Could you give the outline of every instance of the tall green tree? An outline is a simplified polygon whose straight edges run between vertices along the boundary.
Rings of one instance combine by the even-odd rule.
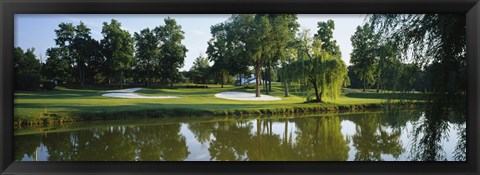
[[[238,73],[241,73],[242,67],[246,67],[246,64],[241,64],[242,60],[246,60],[238,53],[239,47],[235,44],[240,40],[236,40],[231,33],[233,33],[229,27],[230,23],[221,23],[211,27],[212,39],[209,40],[207,50],[208,59],[213,62],[212,70],[223,87],[226,81],[228,75],[234,75]],[[235,67],[240,64],[241,66]]]
[[[314,89],[316,98],[315,101],[318,102],[323,102],[323,97],[328,97],[334,99],[339,96],[341,91],[341,87],[343,86],[344,80],[348,71],[346,66],[342,59],[338,56],[332,55],[328,52],[322,49],[322,42],[317,38],[311,38],[308,30],[303,30],[299,35],[299,46],[301,54],[303,58],[300,60],[304,66],[303,66],[306,77],[310,84]]]
[[[88,70],[92,68],[99,63],[98,59],[102,59],[100,52],[99,43],[91,37],[91,30],[81,21],[79,25],[75,26],[74,30],[75,34],[73,38],[73,42],[71,45],[71,55],[75,61],[75,67],[78,77],[81,86],[84,87],[86,79],[86,74]]]
[[[254,68],[256,83],[256,97],[260,97],[260,72],[262,67],[264,67],[268,60],[268,58],[271,58],[273,44],[270,42],[271,38],[271,25],[267,15],[259,15],[242,14],[238,15],[234,15],[229,19],[232,21],[233,25],[234,32],[239,35],[240,44],[244,45],[244,50],[243,54],[249,58],[249,65],[253,66]]]
[[[112,19],[110,23],[104,22],[103,24],[102,33],[104,37],[101,41],[102,48],[103,48],[102,52],[106,59],[106,76],[115,76],[118,84],[119,82],[122,89],[123,88],[124,80],[124,72],[131,68],[133,62],[134,46],[134,40],[131,36],[129,32],[121,29],[121,23],[114,19]]]
[[[179,75],[178,69],[184,66],[184,60],[186,56],[187,48],[181,43],[184,38],[184,32],[179,24],[177,24],[176,20],[169,17],[164,19],[165,25],[157,27],[154,30],[158,40],[162,43],[160,47],[162,55],[162,59],[159,64],[161,68],[161,73],[164,77],[164,80],[168,79],[170,83],[170,86],[172,86],[176,75]]]
[[[351,38],[353,49],[351,55],[350,64],[351,62],[353,66],[353,70],[358,77],[363,83],[363,92],[365,92],[365,89],[370,85],[374,83],[375,79],[376,65],[375,67],[376,59],[377,55],[376,54],[377,49],[379,40],[379,35],[375,34],[372,27],[367,22],[362,26],[358,26],[355,33]]]
[[[211,66],[210,66],[208,58],[202,55],[199,55],[194,61],[193,65],[190,70],[194,80],[194,83],[201,83],[205,84],[208,83],[210,71],[211,71]],[[223,88],[223,83],[222,86]]]
[[[286,65],[287,59],[291,58],[292,50],[294,46],[295,36],[298,31],[299,25],[297,21],[297,15],[293,14],[269,14],[268,18],[271,25],[272,31],[270,34],[272,49],[271,58],[267,59],[266,68],[266,77],[268,84],[266,91],[267,95],[271,91],[272,73],[272,68],[276,66],[279,61],[282,65]],[[285,96],[288,96],[288,82],[284,82],[284,88]],[[286,73],[288,72],[284,72],[280,76],[286,79]]]
[[[73,42],[75,35],[75,26],[71,23],[61,23],[58,25],[58,29],[55,29],[54,31],[56,35],[55,42],[58,48],[62,51],[63,57],[68,64],[69,76],[66,77],[73,78],[74,78],[74,69],[75,61],[73,49]],[[72,80],[70,79],[67,81],[72,82]]]
[[[286,48],[286,55],[281,61],[281,66],[278,70],[278,74],[283,84],[284,90],[284,95],[285,97],[289,97],[290,92],[290,82],[298,78],[295,77],[299,75],[294,74],[299,72],[297,70],[298,68],[293,64],[298,58],[298,51],[295,47],[295,43],[291,43],[292,46]]]
[[[65,49],[59,48],[48,48],[46,54],[47,54],[47,58],[42,70],[44,75],[48,80],[52,80],[56,81],[60,83],[64,82],[68,82],[71,77],[70,76],[70,68],[68,62],[68,58],[67,52]]]
[[[101,65],[102,61],[102,56],[100,52],[99,43],[91,37],[91,30],[81,21],[80,24],[76,26],[71,23],[59,23],[59,28],[55,30],[56,36],[56,45],[62,50],[62,54],[65,55],[64,60],[68,62],[70,71],[71,77],[76,79],[80,84],[83,87],[88,78],[92,80],[92,77],[88,77],[87,73],[90,73],[90,76],[94,76],[92,72],[95,72],[99,70],[98,65]]]
[[[212,26],[211,29],[212,38],[208,42],[208,47],[206,52],[209,60],[213,62],[212,71],[216,76],[220,83],[224,84],[226,80],[228,75],[238,75],[247,74],[249,69],[250,63],[250,57],[245,54],[246,45],[245,45],[241,35],[246,33],[242,30],[235,28],[243,21],[237,20],[233,20],[233,15],[229,20]]]
[[[398,50],[393,43],[388,42],[380,45],[377,51],[377,55],[379,56],[377,67],[376,69],[378,74],[376,82],[377,86],[377,93],[379,89],[387,89],[396,91],[399,86],[399,79],[401,75],[402,71],[402,64],[398,58],[397,60],[398,54]]]
[[[159,62],[161,55],[159,44],[159,42],[156,37],[154,32],[147,28],[140,31],[140,33],[135,32],[134,36],[136,43],[135,42],[136,52],[136,58],[137,56],[136,66],[138,70],[139,75],[143,77],[147,87],[149,87],[152,79],[152,71],[155,71]]]
[[[23,49],[16,47],[14,51],[14,59],[15,63],[14,67],[15,77],[15,90],[36,90],[40,87],[41,73],[42,65],[38,59],[36,59],[33,48],[23,51]]]
[[[399,78],[399,85],[402,91],[403,90],[405,92],[409,92],[414,90],[414,85],[416,81],[416,80],[420,75],[421,71],[419,66],[413,63],[405,64],[404,62],[401,67],[402,69],[401,74]]]
[[[322,42],[321,47],[323,50],[333,55],[341,57],[341,52],[336,40],[334,40],[333,35],[333,30],[335,30],[335,25],[334,21],[330,19],[325,22],[321,21],[317,23],[318,32],[313,36],[317,38]]]

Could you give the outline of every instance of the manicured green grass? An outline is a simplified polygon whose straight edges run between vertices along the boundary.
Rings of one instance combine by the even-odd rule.
[[[50,118],[67,121],[71,120],[96,119],[111,115],[117,117],[120,115],[127,115],[133,119],[135,115],[142,116],[150,116],[150,117],[170,115],[192,115],[205,114],[209,115],[248,114],[274,113],[278,112],[281,113],[290,110],[306,110],[314,108],[323,108],[328,109],[340,106],[380,104],[393,97],[403,97],[398,95],[394,96],[388,93],[381,93],[369,92],[365,93],[359,92],[353,89],[345,89],[343,94],[338,98],[334,100],[327,100],[327,103],[305,103],[305,97],[301,96],[304,92],[295,92],[293,89],[290,97],[283,97],[284,93],[282,88],[279,83],[273,83],[272,90],[269,95],[279,97],[283,100],[275,101],[242,101],[222,99],[213,96],[218,93],[228,91],[237,91],[254,93],[255,89],[246,89],[242,86],[225,85],[224,89],[217,85],[208,85],[209,88],[184,88],[184,85],[179,85],[175,88],[145,88],[134,93],[153,96],[166,95],[180,96],[183,98],[165,99],[131,99],[107,97],[100,96],[107,91],[103,90],[72,89],[70,88],[58,87],[51,91],[25,92],[15,92],[15,113],[16,119],[25,121],[44,122]],[[413,100],[421,98],[422,94],[410,94],[406,97]]]

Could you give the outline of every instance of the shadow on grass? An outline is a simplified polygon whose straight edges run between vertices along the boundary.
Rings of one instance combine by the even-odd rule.
[[[410,93],[349,93],[344,96],[352,98],[372,99],[382,99],[389,100],[387,99],[396,100],[423,100],[427,98],[428,94]]]
[[[42,105],[38,103],[23,103],[21,104],[16,104],[15,107],[16,110],[22,110],[22,108],[37,108],[42,110],[46,107],[50,108],[56,112],[83,112],[87,113],[108,112],[133,111],[137,111],[155,109],[163,110],[166,109],[185,109],[205,111],[212,110],[247,110],[254,109],[271,108],[288,107],[299,106],[303,104],[296,104],[289,106],[278,104],[214,104],[210,103],[196,104],[165,104],[143,103],[135,103],[110,106],[100,105],[90,105],[83,103],[56,104]]]

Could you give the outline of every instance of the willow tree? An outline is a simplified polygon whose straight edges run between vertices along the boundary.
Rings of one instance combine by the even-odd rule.
[[[384,36],[383,38],[395,44],[402,51],[400,57],[403,61],[409,59],[414,62],[423,66],[435,64],[440,68],[433,72],[434,77],[427,82],[432,87],[431,89],[437,94],[453,94],[464,93],[466,89],[466,23],[464,15],[456,14],[376,14],[369,16],[369,19],[375,29]]]
[[[303,59],[304,71],[310,84],[314,89],[316,98],[315,101],[318,102],[323,102],[323,98],[326,97],[333,99],[337,98],[340,94],[346,75],[348,71],[346,66],[341,57],[333,55],[323,49],[322,48],[322,42],[318,38],[314,38],[310,37],[309,31],[305,30],[299,34],[299,47],[301,54],[304,58]]]
[[[362,26],[358,26],[355,33],[351,38],[353,49],[351,55],[350,63],[352,63],[352,67],[354,72],[359,79],[363,82],[363,92],[365,92],[367,86],[374,83],[375,79],[376,65],[375,67],[376,59],[376,53],[378,45],[379,39],[379,35],[375,34],[371,26],[367,23]]]

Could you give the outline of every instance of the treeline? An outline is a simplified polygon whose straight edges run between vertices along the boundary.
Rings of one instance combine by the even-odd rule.
[[[102,33],[104,39],[97,41],[91,37],[90,29],[82,22],[76,26],[70,23],[61,23],[56,31],[56,47],[48,49],[46,63],[41,63],[35,59],[32,49],[26,51],[16,48],[16,61],[17,89],[35,89],[37,83],[48,88],[52,81],[56,84],[112,84],[121,86],[125,83],[148,86],[172,84],[176,82],[211,83],[226,84],[241,83],[240,79],[254,74],[256,94],[259,98],[261,89],[267,94],[272,90],[271,85],[273,80],[281,82],[285,96],[290,96],[290,86],[301,86],[300,90],[307,93],[307,101],[321,102],[328,98],[333,99],[339,96],[342,87],[366,88],[375,88],[379,92],[384,90],[409,92],[416,91],[445,93],[454,94],[459,92],[464,93],[466,89],[466,57],[465,20],[459,15],[428,14],[396,15],[369,15],[366,24],[358,26],[351,40],[353,50],[350,56],[351,66],[347,67],[343,60],[337,41],[332,37],[335,26],[334,20],[317,22],[317,31],[300,30],[296,14],[235,14],[224,22],[211,26],[210,30],[212,37],[208,42],[206,56],[200,55],[195,61],[193,66],[189,71],[179,72],[179,68],[183,67],[186,47],[180,43],[184,38],[184,32],[174,19],[165,18],[165,24],[152,29],[146,28],[131,36],[129,32],[121,28],[121,24],[113,19],[108,23],[103,23]],[[314,91],[314,97],[310,97],[309,92]],[[446,21],[450,21],[447,26],[443,25]]]
[[[34,57],[33,48],[25,52],[19,48],[15,48],[15,56],[16,90],[35,90],[41,87],[44,88],[53,86],[57,84],[78,84],[83,87],[87,84],[115,84],[122,87],[127,80],[130,84],[143,83],[148,87],[150,83],[173,84],[181,75],[177,70],[183,66],[187,50],[181,42],[184,38],[184,32],[174,19],[165,18],[165,25],[161,25],[151,30],[147,28],[132,36],[128,31],[122,29],[121,23],[113,18],[110,23],[104,22],[102,29],[103,40],[98,41],[92,38],[90,29],[82,21],[78,26],[71,23],[61,23],[55,31],[56,35],[55,42],[57,46],[46,50],[47,58],[44,64]]]

